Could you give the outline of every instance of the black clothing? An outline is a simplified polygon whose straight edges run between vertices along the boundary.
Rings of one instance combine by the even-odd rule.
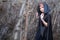
[[[44,18],[44,20],[48,23],[48,27],[44,26],[44,25],[40,19],[39,17],[39,22],[36,35],[36,40],[53,40],[52,30],[51,17],[48,13]]]
[[[37,34],[36,32],[35,40],[53,40],[52,27],[51,19],[51,15],[49,13],[49,8],[47,4],[45,2],[44,5],[44,10],[45,10],[44,14],[44,18],[43,18],[48,24],[47,28],[42,22],[40,18],[41,17],[39,17],[39,21],[37,29]],[[40,12],[39,8],[37,8],[38,16],[39,16],[40,16],[41,12]]]

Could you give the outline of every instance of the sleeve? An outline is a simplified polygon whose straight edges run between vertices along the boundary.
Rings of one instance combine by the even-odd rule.
[[[52,20],[51,15],[48,15],[48,32],[49,40],[53,40],[52,29]]]
[[[50,14],[48,17],[48,25],[51,29],[52,27],[52,19]]]

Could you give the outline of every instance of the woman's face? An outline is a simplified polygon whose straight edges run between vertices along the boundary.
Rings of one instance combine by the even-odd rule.
[[[40,4],[40,11],[43,12],[44,12],[44,5],[42,4]]]

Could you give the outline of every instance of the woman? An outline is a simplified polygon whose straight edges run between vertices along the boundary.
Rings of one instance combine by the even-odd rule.
[[[51,19],[51,15],[49,13],[50,10],[49,7],[46,2],[42,2],[41,4],[40,2],[37,8],[36,18],[39,18],[39,21],[37,31],[36,35],[35,40],[53,40],[52,29]]]

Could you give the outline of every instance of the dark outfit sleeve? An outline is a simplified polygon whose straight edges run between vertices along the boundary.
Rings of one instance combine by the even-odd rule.
[[[47,30],[48,34],[48,38],[46,39],[51,40],[53,40],[52,28],[52,21],[50,13],[48,16],[48,22],[47,20],[48,24],[48,32]]]

